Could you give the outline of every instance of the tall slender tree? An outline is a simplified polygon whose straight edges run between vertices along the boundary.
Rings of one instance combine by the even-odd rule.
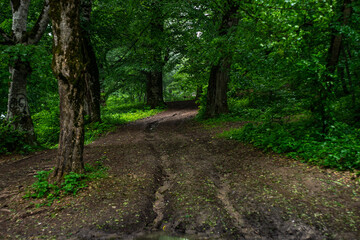
[[[205,111],[205,117],[213,117],[219,114],[228,112],[227,93],[228,87],[227,87],[230,77],[230,73],[232,62],[232,53],[231,48],[227,46],[221,45],[221,49],[218,50],[220,55],[217,62],[212,65],[210,72],[207,95],[207,99]],[[231,32],[238,23],[238,15],[237,17],[238,6],[236,2],[232,0],[225,1],[220,25],[218,29],[218,37],[223,41],[227,41],[226,36],[231,34]]]
[[[343,35],[339,32],[338,32],[333,29],[332,33],[330,46],[328,50],[326,69],[327,69],[327,73],[325,78],[325,82],[321,85],[323,86],[320,90],[319,112],[321,116],[322,125],[324,133],[328,131],[329,125],[331,121],[331,114],[326,106],[328,101],[329,95],[333,90],[334,80],[333,76],[337,68],[339,61],[339,59],[343,42]],[[352,13],[352,8],[351,4],[354,0],[344,0],[342,4],[341,11],[341,15],[342,17],[338,20],[340,24],[344,25],[344,26],[348,24],[350,17]]]
[[[31,117],[28,101],[26,87],[27,89],[27,78],[31,72],[30,62],[21,58],[22,57],[16,54],[10,64],[9,69],[11,81],[8,98],[7,111],[7,120],[11,120],[15,129],[26,133],[28,144],[35,144],[36,140],[33,123]],[[27,27],[27,23],[30,1],[20,0],[11,0],[12,18],[12,30],[11,34],[7,34],[4,30],[0,29],[0,33],[4,40],[0,44],[9,45],[15,45],[19,44],[26,45],[30,45],[37,44],[40,40],[48,25],[49,19],[49,0],[44,0],[42,11],[38,18],[36,23],[32,29],[28,30]]]

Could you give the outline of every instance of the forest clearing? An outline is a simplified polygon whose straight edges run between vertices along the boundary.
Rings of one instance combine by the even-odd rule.
[[[41,152],[24,159],[1,161],[0,166],[0,238],[9,239],[269,239],[358,239],[360,235],[360,193],[359,182],[352,180],[353,174],[310,166],[271,152],[266,153],[249,145],[216,137],[219,132],[234,127],[238,127],[240,123],[227,123],[214,127],[203,125],[193,120],[198,110],[191,104],[175,103],[167,110],[157,115],[122,126],[115,131],[85,147],[84,158],[88,164],[100,160],[108,169],[108,177],[92,182],[75,196],[67,196],[49,206],[36,207],[43,199],[24,199],[25,188],[35,181],[34,174],[39,171],[49,169],[54,166],[55,151]]]

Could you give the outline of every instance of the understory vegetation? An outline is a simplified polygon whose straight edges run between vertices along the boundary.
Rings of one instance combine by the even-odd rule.
[[[312,164],[342,170],[360,170],[360,132],[359,125],[354,121],[341,121],[347,118],[348,110],[340,107],[336,113],[337,119],[333,118],[327,132],[323,132],[323,128],[315,116],[300,106],[303,104],[301,100],[286,103],[286,101],[276,102],[271,104],[257,103],[252,102],[249,98],[236,99],[238,100],[233,99],[230,113],[222,115],[217,118],[202,121],[208,125],[216,125],[222,122],[237,121],[244,122],[244,127],[233,129],[224,132],[219,136],[252,144],[267,151],[271,150],[277,153],[283,153],[292,158]]]
[[[24,135],[19,131],[13,129],[9,122],[2,120],[0,124],[0,154],[15,152],[21,153],[25,153],[43,148],[56,148],[58,143],[60,130],[59,115],[59,109],[55,103],[52,108],[38,112],[33,115],[34,126],[37,139],[39,145],[35,146],[31,146],[26,143]],[[102,122],[88,123],[85,126],[85,143],[89,144],[103,134],[113,130],[118,126],[133,121],[151,116],[163,111],[163,108],[151,109],[143,103],[123,103],[126,102],[123,98],[118,96],[111,96],[102,107]]]
[[[54,183],[49,183],[49,176],[53,170],[45,171],[39,171],[34,177],[38,179],[31,185],[24,196],[24,198],[29,199],[44,199],[41,203],[37,204],[38,207],[45,205],[51,205],[55,200],[59,200],[63,197],[69,195],[75,195],[82,189],[88,187],[88,183],[91,181],[107,177],[107,172],[108,168],[103,165],[102,161],[98,161],[93,165],[85,164],[85,173],[81,174],[71,172],[64,177],[64,181],[60,184]]]

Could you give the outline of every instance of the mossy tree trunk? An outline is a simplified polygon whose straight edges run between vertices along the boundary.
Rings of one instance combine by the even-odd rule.
[[[7,120],[12,122],[14,128],[19,131],[25,133],[27,143],[30,145],[36,145],[36,139],[34,131],[34,127],[29,108],[27,97],[27,78],[31,73],[31,68],[30,63],[25,59],[23,59],[19,56],[14,56],[15,60],[10,64],[9,69],[11,82],[9,90],[7,110]],[[12,33],[9,37],[2,30],[2,35],[6,40],[3,44],[10,45],[22,44],[24,45],[37,44],[41,38],[48,25],[49,17],[48,15],[49,11],[49,4],[48,0],[45,0],[42,11],[38,18],[37,22],[31,30],[27,31],[27,21],[30,2],[31,1],[11,0],[12,16]]]
[[[61,182],[64,176],[70,172],[83,173],[84,171],[83,157],[84,137],[84,100],[86,88],[85,80],[86,76],[87,58],[83,55],[85,51],[83,33],[80,22],[80,12],[81,0],[50,0],[50,13],[52,24],[54,40],[53,51],[53,61],[52,65],[53,71],[58,81],[60,101],[60,131],[58,155],[56,165],[52,177],[54,181]]]
[[[209,118],[224,113],[228,112],[227,94],[228,88],[228,83],[230,79],[230,74],[232,57],[232,53],[230,49],[230,46],[226,46],[229,43],[223,43],[226,45],[221,49],[219,49],[220,56],[218,62],[211,67],[207,93],[207,98],[205,110],[205,117]],[[227,0],[225,4],[225,9],[218,32],[219,37],[224,37],[229,34],[231,34],[231,31],[236,27],[238,23],[238,19],[236,15],[238,8],[237,4],[231,0]]]
[[[100,88],[99,71],[96,58],[95,52],[91,43],[89,30],[87,28],[91,23],[92,0],[82,0],[81,3],[82,15],[82,19],[84,42],[84,57],[88,59],[89,64],[87,64],[86,71],[85,80],[86,84],[85,105],[85,111],[87,115],[89,115],[90,122],[101,122],[100,103]]]

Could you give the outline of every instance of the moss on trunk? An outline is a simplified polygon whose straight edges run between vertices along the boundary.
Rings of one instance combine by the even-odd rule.
[[[84,137],[84,106],[85,84],[85,76],[87,63],[83,51],[83,38],[80,23],[80,0],[52,0],[50,3],[50,15],[52,22],[54,39],[53,54],[53,63],[52,65],[53,71],[58,80],[60,100],[60,133],[58,155],[55,170],[52,177],[54,181],[61,182],[64,176],[70,172],[83,173],[84,171],[83,157]]]

